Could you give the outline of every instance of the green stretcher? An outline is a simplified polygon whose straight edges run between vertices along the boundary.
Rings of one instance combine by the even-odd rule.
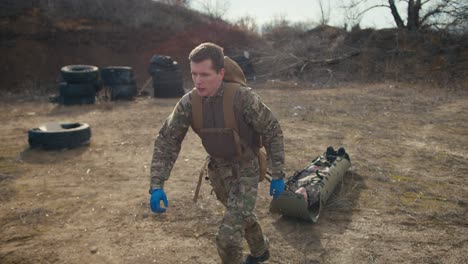
[[[313,160],[311,164],[301,171],[297,172],[287,180],[286,187],[281,196],[273,200],[270,205],[270,212],[277,213],[287,216],[298,218],[310,222],[317,222],[322,208],[336,187],[342,180],[345,174],[351,166],[351,162],[348,154],[341,147],[336,153],[332,147],[328,147],[326,152],[322,155]],[[301,187],[312,189],[312,193],[308,193],[308,197],[314,197],[313,201],[305,199],[303,194],[294,192]]]

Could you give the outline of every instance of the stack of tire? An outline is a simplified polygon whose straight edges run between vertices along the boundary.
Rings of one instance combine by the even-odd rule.
[[[241,56],[233,56],[232,58],[241,68],[242,69],[247,80],[255,80],[256,78],[254,69],[253,65],[251,61],[248,56],[243,55],[239,55]]]
[[[95,104],[96,92],[100,89],[99,76],[99,71],[98,67],[90,65],[69,65],[61,68],[61,81],[59,85],[59,103],[66,105]]]
[[[149,73],[153,78],[154,97],[163,98],[173,98],[182,97],[185,92],[183,88],[183,76],[179,64],[175,61],[169,56],[159,55],[154,55],[150,62],[149,69]]]
[[[101,72],[101,77],[103,85],[110,88],[110,97],[112,101],[117,100],[132,100],[137,95],[138,89],[137,91],[136,81],[132,67],[122,66],[110,66],[102,69]]]

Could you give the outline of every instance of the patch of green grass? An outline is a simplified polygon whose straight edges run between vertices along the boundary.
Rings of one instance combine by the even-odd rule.
[[[405,182],[414,181],[414,179],[412,179],[412,178],[400,175],[395,175],[391,176],[391,180],[392,179],[395,181],[401,182]]]

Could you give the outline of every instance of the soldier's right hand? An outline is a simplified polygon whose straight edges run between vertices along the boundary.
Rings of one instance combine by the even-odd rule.
[[[153,189],[151,193],[150,204],[151,210],[156,213],[163,213],[165,212],[167,207],[168,207],[168,201],[165,193],[163,189]],[[163,201],[165,208],[163,208],[160,206],[160,202]]]

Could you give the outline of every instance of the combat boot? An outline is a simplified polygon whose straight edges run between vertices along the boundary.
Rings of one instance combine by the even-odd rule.
[[[254,264],[261,263],[268,260],[270,255],[269,254],[269,250],[265,251],[261,256],[257,257],[253,257],[253,256],[249,254],[243,263],[244,264]]]

